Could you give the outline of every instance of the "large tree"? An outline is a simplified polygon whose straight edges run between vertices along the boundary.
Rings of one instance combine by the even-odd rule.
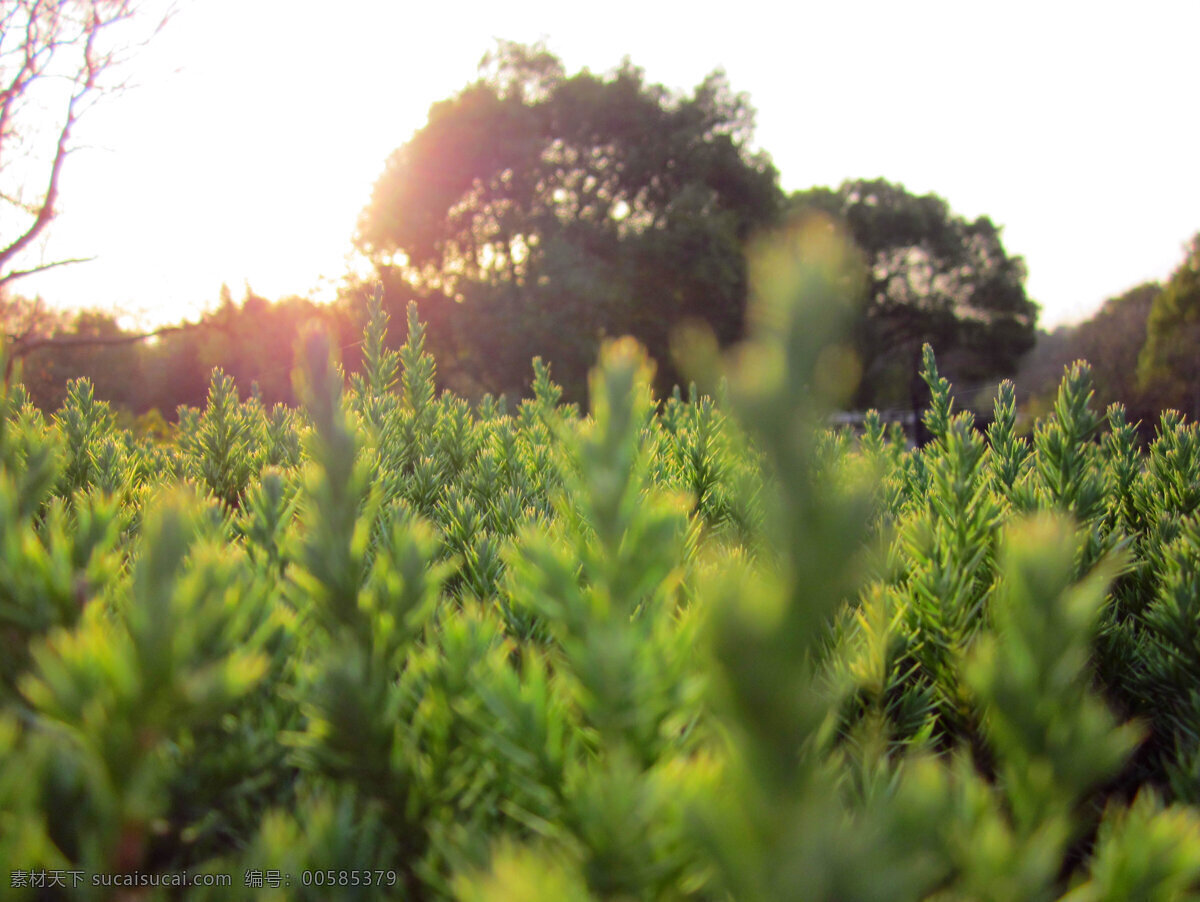
[[[1195,419],[1200,419],[1200,232],[1191,239],[1184,258],[1152,305],[1147,324],[1146,342],[1138,361],[1139,384],[1161,405],[1175,407]]]
[[[710,75],[690,95],[680,96],[646,82],[643,72],[628,62],[604,77],[586,71],[567,77],[561,62],[543,48],[504,43],[482,63],[480,78],[457,95],[432,107],[427,124],[390,158],[359,224],[358,243],[390,282],[398,271],[418,293],[447,307],[460,358],[489,389],[518,390],[528,382],[530,357],[538,353],[555,363],[557,377],[578,394],[602,335],[634,334],[659,361],[662,383],[673,378],[667,350],[670,330],[685,319],[704,320],[726,344],[742,335],[747,280],[741,246],[752,232],[775,221],[782,203],[775,170],[765,155],[748,150],[753,115],[745,96],[733,93],[721,72]]]
[[[881,179],[848,181],[837,189],[819,188],[793,194],[788,205],[793,214],[818,209],[841,222],[865,256],[863,309],[856,326],[855,340],[863,369],[856,404],[888,406],[911,403],[921,344],[932,343],[941,361],[960,383],[980,382],[1012,374],[1021,355],[1034,344],[1037,307],[1024,292],[1025,267],[1021,258],[1008,255],[1001,241],[1000,230],[987,216],[970,221],[953,213],[945,200],[932,193],[917,197],[898,185]]]

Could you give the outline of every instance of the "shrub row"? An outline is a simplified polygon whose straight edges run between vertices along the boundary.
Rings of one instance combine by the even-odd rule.
[[[655,402],[645,355],[628,340],[609,344],[592,376],[590,414],[564,404],[547,368],[535,360],[533,397],[517,405],[434,395],[434,367],[413,309],[401,352],[386,349],[387,318],[375,298],[364,337],[364,371],[348,384],[320,333],[305,339],[296,370],[302,409],[265,408],[216,371],[204,410],[182,410],[176,439],[165,445],[121,431],[85,381],[72,384],[62,410],[45,420],[14,383],[0,393],[0,848],[7,893],[19,898],[788,899],[1190,899],[1200,884],[1200,432],[1169,411],[1144,449],[1120,408],[1094,413],[1085,363],[1066,372],[1053,414],[1020,436],[1011,384],[1001,385],[987,434],[977,431],[926,352],[931,444],[915,449],[871,415],[860,438],[820,428],[836,396],[838,281],[826,268],[801,265],[762,293],[758,334],[716,385]],[[200,886],[204,875],[230,875],[234,888]]]

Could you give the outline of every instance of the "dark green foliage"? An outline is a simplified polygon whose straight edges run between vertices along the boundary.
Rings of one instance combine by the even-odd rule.
[[[663,387],[675,378],[668,331],[683,320],[705,321],[723,345],[742,335],[748,290],[742,245],[753,232],[774,223],[783,200],[767,156],[748,150],[754,116],[745,96],[733,93],[724,74],[716,71],[687,95],[675,96],[626,60],[610,74],[566,73],[561,62],[544,49],[502,42],[481,68],[480,79],[430,109],[428,123],[392,155],[361,218],[357,242],[393,289],[415,295],[446,324],[438,349],[450,345],[458,359],[447,361],[492,391],[520,392],[525,386],[529,359],[539,352],[553,363],[570,400],[584,401],[587,373],[605,336],[635,335],[658,363]]]
[[[1022,259],[1005,251],[1000,230],[986,215],[971,221],[953,213],[945,200],[935,194],[913,195],[900,185],[881,179],[847,181],[836,189],[817,188],[792,194],[787,206],[799,216],[816,212],[835,218],[861,253],[864,265],[854,276],[864,283],[855,317],[846,325],[863,370],[855,397],[855,406],[917,407],[914,365],[925,342],[933,346],[962,384],[993,383],[1000,377],[1011,376],[1021,355],[1033,345],[1037,305],[1027,297],[1024,285],[1026,270]]]
[[[96,874],[232,874],[233,888],[146,888],[145,898],[678,899],[1179,899],[1200,893],[1200,432],[1176,412],[1162,415],[1155,440],[1142,450],[1122,408],[1096,413],[1086,365],[1065,372],[1053,414],[1020,436],[1012,384],[1001,383],[986,435],[956,405],[930,349],[922,356],[930,443],[914,449],[872,413],[859,437],[822,429],[823,417],[849,393],[840,331],[853,316],[850,258],[828,230],[808,225],[754,256],[754,336],[739,355],[718,359],[717,400],[694,387],[657,402],[647,354],[631,339],[606,344],[590,380],[590,414],[568,403],[544,361],[533,361],[531,396],[516,407],[437,394],[424,326],[410,307],[404,346],[391,352],[379,297],[368,305],[363,373],[347,382],[327,332],[305,335],[296,372],[297,409],[239,400],[231,379],[215,372],[204,408],[183,408],[173,445],[118,429],[84,382],[72,385],[64,408],[47,423],[15,384],[0,391],[0,856],[13,871],[79,869]],[[65,898],[4,877],[15,898]],[[292,884],[252,889],[245,876],[276,871]],[[120,889],[90,886],[70,898],[125,899]],[[311,885],[317,868],[337,884]]]
[[[1139,388],[1150,393],[1161,405],[1178,408],[1193,418],[1200,417],[1200,346],[1200,232],[1191,239],[1185,250],[1185,258],[1172,274],[1163,290],[1155,296],[1147,318],[1146,341],[1138,360],[1137,371]]]

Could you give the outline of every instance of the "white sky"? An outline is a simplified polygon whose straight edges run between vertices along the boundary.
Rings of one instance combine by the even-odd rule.
[[[1183,257],[1183,245],[1200,227],[1200,117],[1196,103],[1196,37],[1200,32],[1200,2],[1056,3],[737,2],[714,5],[617,0],[585,5],[546,0],[515,4],[365,0],[188,0],[164,32],[135,59],[130,75],[140,86],[95,108],[80,131],[90,147],[71,158],[62,181],[62,212],[43,251],[47,258],[95,255],[99,260],[25,279],[13,286],[57,304],[133,312],[153,321],[172,321],[213,304],[224,281],[240,299],[246,281],[267,298],[324,292],[346,272],[351,233],[388,155],[424,123],[428,107],[473,80],[479,58],[499,39],[546,42],[568,67],[607,71],[627,55],[655,82],[687,91],[719,65],[758,110],[757,145],[771,154],[787,190],[881,176],[919,193],[936,191],[964,216],[988,215],[1003,228],[1006,249],[1027,259],[1029,294],[1043,306],[1043,326],[1083,319],[1105,299],[1146,279],[1164,279]]]

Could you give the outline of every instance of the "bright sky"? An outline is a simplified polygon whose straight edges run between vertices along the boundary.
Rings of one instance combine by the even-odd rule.
[[[475,77],[477,62],[498,38],[532,42],[542,37],[569,69],[609,70],[627,54],[653,81],[688,91],[718,65],[758,109],[757,145],[771,153],[787,190],[880,175],[918,193],[936,191],[964,216],[988,215],[1003,228],[1006,249],[1027,259],[1029,294],[1043,306],[1043,326],[1083,319],[1105,299],[1147,279],[1164,279],[1183,257],[1183,245],[1200,227],[1200,119],[1196,110],[1195,40],[1200,31],[1200,2],[1056,3],[735,2],[718,6],[622,0],[586,5],[540,0],[515,4],[288,0],[186,0],[175,20],[135,59],[130,75],[140,86],[93,109],[79,133],[91,147],[70,159],[62,181],[62,212],[43,251],[47,257],[98,256],[96,261],[28,278],[13,286],[57,305],[121,310],[158,322],[176,320],[214,303],[224,281],[240,299],[246,282],[269,299],[295,293],[328,296],[346,269],[353,228],[388,155],[424,123],[429,104],[452,94]]]

